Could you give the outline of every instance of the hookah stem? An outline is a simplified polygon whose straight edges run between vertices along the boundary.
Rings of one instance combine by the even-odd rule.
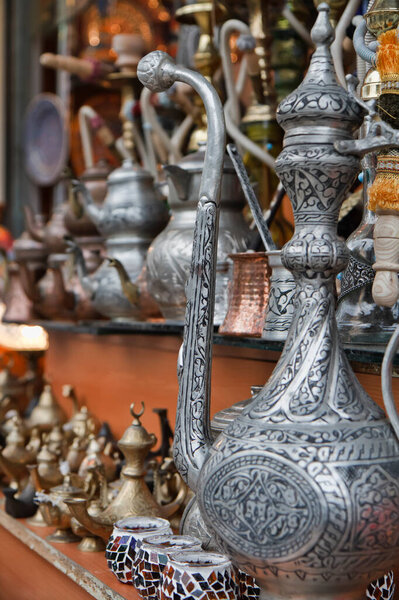
[[[369,191],[369,201],[370,209],[377,212],[378,217],[374,232],[374,239],[376,262],[372,267],[377,271],[372,290],[374,300],[378,305],[392,307],[399,298],[399,283],[397,275],[399,271],[399,153],[397,149],[391,148],[386,151],[382,151],[377,158],[377,175]],[[377,56],[377,66],[381,79],[381,92],[378,103],[378,110],[380,118],[394,128],[399,129],[399,105],[398,101],[399,87],[399,42],[396,30],[392,29],[384,32],[378,37],[379,45]]]
[[[258,230],[266,251],[276,250],[276,246],[273,240],[266,224],[257,198],[252,187],[243,162],[235,145],[233,144],[227,144],[227,151],[233,163],[236,173],[238,177],[246,199],[251,211]]]

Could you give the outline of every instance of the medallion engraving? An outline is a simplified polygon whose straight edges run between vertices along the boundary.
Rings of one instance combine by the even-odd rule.
[[[230,545],[238,544],[245,553],[274,562],[290,560],[301,557],[315,544],[321,535],[327,518],[327,506],[317,485],[300,469],[285,459],[268,453],[256,454],[247,454],[237,453],[231,460],[227,460],[206,482],[203,494],[204,511],[216,532],[223,531],[223,535]]]

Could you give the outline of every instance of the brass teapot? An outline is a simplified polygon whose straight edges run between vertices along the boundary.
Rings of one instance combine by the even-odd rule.
[[[73,479],[72,475],[68,473],[64,476],[62,484],[52,488],[50,492],[37,492],[35,497],[37,502],[39,503],[40,511],[47,525],[56,528],[55,532],[47,536],[47,540],[58,543],[66,543],[75,542],[80,540],[79,536],[75,535],[71,528],[71,515],[65,503],[69,499],[84,495],[83,487],[76,485],[76,479]]]
[[[28,468],[31,473],[31,475],[36,491],[48,491],[52,488],[62,483],[64,478],[61,472],[57,455],[51,452],[47,444],[44,444],[36,457],[36,464],[30,464]]]
[[[126,459],[126,463],[122,470],[121,477],[122,484],[117,495],[103,512],[94,516],[90,515],[87,509],[87,498],[70,498],[67,503],[73,516],[89,531],[107,541],[112,532],[113,525],[118,519],[134,516],[158,516],[168,517],[178,510],[185,498],[186,490],[181,490],[175,500],[166,506],[160,506],[151,493],[144,480],[145,470],[145,462],[150,449],[156,445],[156,438],[154,434],[149,434],[140,423],[140,418],[144,411],[144,402],[140,413],[134,413],[134,403],[130,409],[134,420],[125,432],[118,444]]]

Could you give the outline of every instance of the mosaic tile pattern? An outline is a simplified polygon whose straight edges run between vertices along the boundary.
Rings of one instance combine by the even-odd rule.
[[[153,517],[127,517],[116,522],[106,548],[105,555],[108,567],[122,583],[126,583],[132,585],[132,570],[137,550],[143,538],[164,534],[172,534],[169,522],[164,519]]]
[[[367,598],[371,600],[392,600],[394,595],[395,590],[394,575],[392,571],[390,571],[382,577],[375,581],[369,584],[366,593]]]
[[[110,536],[105,553],[108,567],[122,583],[132,584],[132,572],[133,562],[135,558],[135,552],[136,542],[134,537],[128,534],[124,535],[117,533]]]
[[[239,596],[240,600],[259,600],[260,596],[260,588],[253,577],[241,570],[237,569],[238,573],[239,583]]]
[[[162,577],[162,573],[167,563],[168,559],[167,555],[160,553],[155,550],[150,550],[143,548],[139,548],[133,568],[133,583],[140,595],[144,599],[153,600],[157,598],[158,589],[160,585]]]
[[[162,583],[159,595],[159,600],[236,600],[238,596],[238,580],[233,569],[211,571],[207,577],[191,570],[183,570],[177,569],[170,561],[163,572]]]
[[[156,600],[159,587],[160,587],[162,578],[162,573],[168,561],[168,557],[172,554],[177,552],[192,551],[202,551],[200,540],[189,536],[165,536],[152,536],[150,540],[144,539],[141,545],[137,544],[136,549],[136,558],[133,567],[133,583],[138,591],[143,600]]]

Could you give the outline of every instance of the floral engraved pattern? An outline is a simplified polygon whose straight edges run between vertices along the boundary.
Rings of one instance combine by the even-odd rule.
[[[270,292],[264,327],[262,337],[263,339],[284,340],[292,320],[294,310],[293,299],[295,294],[296,284],[294,278],[280,277],[274,273],[280,269],[273,269],[270,285]]]
[[[352,256],[351,255],[348,265],[343,274],[341,281],[341,292],[338,301],[340,301],[349,293],[366,285],[370,285],[374,282],[375,272],[371,266],[361,262]]]
[[[211,344],[206,342],[208,329],[213,327],[213,316],[212,303],[209,299],[213,294],[210,275],[213,262],[216,258],[217,235],[215,231],[215,223],[217,215],[216,206],[212,201],[205,202],[198,209],[197,218],[194,234],[194,240],[190,279],[188,285],[192,288],[187,292],[188,301],[186,313],[186,320],[182,358],[184,368],[180,373],[179,384],[178,417],[176,423],[174,450],[175,463],[183,478],[187,479],[189,468],[199,472],[205,456],[206,444],[209,438],[209,433],[205,429],[208,418],[203,419],[206,404],[205,400],[209,392],[210,378]],[[179,419],[179,407],[189,396],[194,416],[190,421],[184,420],[183,410]],[[192,464],[188,465],[183,456],[191,456]],[[187,452],[181,452],[181,443],[187,447]],[[195,320],[191,319],[192,314],[198,315]]]
[[[363,476],[356,484],[353,489],[353,494],[358,513],[358,526],[353,535],[352,544],[356,550],[366,550],[370,548],[380,548],[384,550],[387,546],[399,546],[399,486],[397,477],[393,478],[384,470],[378,466],[373,469],[366,470]]]

